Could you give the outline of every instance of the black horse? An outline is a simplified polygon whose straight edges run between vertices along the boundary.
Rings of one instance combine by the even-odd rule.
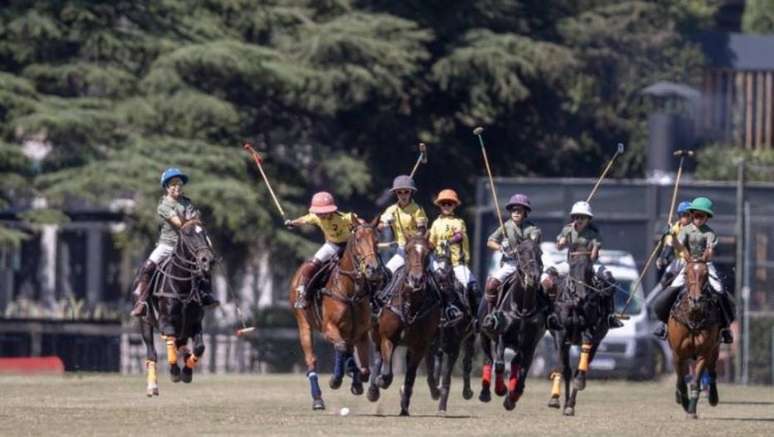
[[[437,288],[449,298],[455,295],[457,301],[461,302],[464,309],[464,315],[462,319],[451,325],[442,325],[439,330],[439,335],[435,337],[426,357],[427,380],[432,398],[439,401],[438,414],[446,413],[451,382],[452,372],[460,353],[460,349],[464,346],[463,368],[463,398],[467,400],[472,398],[473,394],[470,385],[470,375],[472,371],[472,361],[475,350],[475,337],[474,314],[477,310],[474,297],[467,294],[474,293],[473,289],[468,289],[456,279],[451,261],[449,246],[445,245],[442,255],[435,257],[439,267],[433,275]]]
[[[202,286],[209,286],[209,274],[215,255],[204,227],[199,220],[194,219],[185,223],[180,230],[177,245],[172,255],[160,264],[151,282],[153,292],[149,301],[149,310],[146,316],[140,320],[140,328],[143,340],[146,347],[147,396],[159,395],[156,371],[157,356],[153,341],[154,329],[158,330],[166,340],[167,354],[171,381],[190,383],[193,377],[193,369],[204,352],[205,348],[202,337],[202,320],[204,316],[204,309],[201,303]],[[178,365],[178,351],[183,352],[183,370]],[[189,339],[193,339],[193,350],[189,351],[186,347]]]
[[[561,377],[565,383],[565,392],[564,415],[574,416],[577,392],[585,389],[587,372],[599,345],[609,330],[608,318],[612,313],[612,295],[615,288],[615,284],[598,281],[594,275],[591,254],[583,248],[573,247],[568,255],[569,274],[559,285],[559,290],[554,306],[554,316],[559,326],[551,332],[558,350],[561,373],[555,372],[555,378]],[[570,380],[573,375],[569,357],[570,345],[579,345],[581,349],[579,363],[574,375],[572,391],[570,393]],[[554,389],[548,407],[559,408],[560,385],[555,379]]]
[[[545,333],[546,306],[547,302],[543,295],[540,282],[542,269],[540,244],[534,240],[528,239],[521,242],[515,249],[515,255],[517,270],[511,279],[504,284],[505,293],[496,308],[483,324],[481,336],[481,342],[485,361],[482,388],[479,399],[488,403],[491,399],[489,388],[492,366],[492,344],[495,343],[496,351],[495,369],[496,377],[496,393],[501,396],[506,395],[503,405],[508,410],[512,410],[525,390],[525,381],[533,360],[535,350]],[[505,348],[510,348],[514,353],[511,363],[509,380],[507,388],[503,382]]]

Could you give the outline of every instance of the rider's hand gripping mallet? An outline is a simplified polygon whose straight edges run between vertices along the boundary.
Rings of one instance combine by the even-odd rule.
[[[262,158],[260,154],[254,150],[251,144],[245,143],[242,147],[249,153],[250,153],[256,164],[262,177],[266,184],[270,194],[273,200],[283,219],[287,218],[286,217],[285,213],[278,200],[264,171],[262,167]]]
[[[427,155],[427,147],[425,143],[420,142],[419,145],[420,154],[410,174],[410,177],[413,178],[421,163],[426,165],[428,160]]]
[[[597,190],[601,183],[604,179],[614,163],[617,158],[624,153],[624,146],[622,143],[618,143],[618,147],[615,153],[608,163],[586,200],[586,202],[590,202]]]

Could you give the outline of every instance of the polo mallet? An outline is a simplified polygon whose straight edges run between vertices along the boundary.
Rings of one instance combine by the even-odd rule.
[[[677,195],[682,172],[684,161],[686,156],[693,157],[694,155],[694,151],[688,150],[678,150],[673,153],[674,156],[679,156],[680,158],[678,169],[676,176],[671,203],[668,223],[671,227],[672,224],[673,216],[676,203]]]
[[[235,335],[239,337],[243,336],[257,329],[254,327],[248,327],[245,321],[244,316],[239,306],[240,300],[236,298],[235,293],[231,289],[227,281],[226,284],[227,293],[235,304],[236,313],[239,320],[241,324],[242,328],[236,330]],[[222,259],[218,258],[216,263],[221,265]],[[220,268],[224,270],[223,272],[225,275],[225,269],[222,265]]]
[[[262,167],[262,163],[263,161],[261,155],[253,148],[251,144],[246,143],[242,146],[253,158],[257,166],[262,177],[266,184],[270,194],[273,200],[283,219],[287,219],[285,213],[278,200],[266,175]]]
[[[617,158],[624,153],[624,146],[622,143],[618,143],[618,147],[615,153],[606,166],[586,200],[586,202],[590,202],[599,187],[614,163]]]
[[[630,295],[620,313],[617,317],[624,320],[630,318],[624,314],[634,296],[634,292],[642,281],[656,255],[662,247],[665,240],[661,237],[650,255],[640,275],[637,280],[632,286],[630,290]],[[668,224],[671,229],[674,210],[676,202],[685,156],[694,157],[694,151],[686,150],[678,150],[673,153],[674,157],[679,155],[680,159],[671,201]]]
[[[495,204],[496,212],[502,234],[507,238],[502,217],[498,199],[494,185],[493,178],[486,151],[484,141],[482,135],[484,131],[483,127],[478,126],[473,130],[473,134],[478,137],[489,181],[492,196]],[[498,297],[497,301],[499,306],[502,295],[502,286],[498,293]]]
[[[419,148],[420,154],[409,176],[413,178],[421,163],[427,165],[428,160],[427,155],[427,147],[424,143],[420,142],[418,146]]]

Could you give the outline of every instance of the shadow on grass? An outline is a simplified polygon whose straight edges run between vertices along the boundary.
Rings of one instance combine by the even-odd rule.
[[[774,405],[774,402],[768,401],[721,401],[720,404],[733,405]]]
[[[398,414],[355,414],[356,417],[362,417],[385,418],[404,418],[408,419],[415,418],[423,418],[446,419],[477,419],[477,417],[469,415],[447,415],[425,414],[413,414],[409,416],[401,416]]]
[[[749,422],[770,422],[774,423],[774,417],[760,418],[744,418],[722,417],[718,417],[714,418],[707,418],[704,420],[719,421],[728,421]]]

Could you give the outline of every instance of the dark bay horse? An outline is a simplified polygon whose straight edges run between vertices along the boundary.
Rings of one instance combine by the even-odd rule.
[[[438,410],[439,414],[446,413],[453,369],[459,355],[461,347],[464,347],[463,368],[463,398],[467,400],[472,398],[473,394],[470,385],[470,375],[472,371],[472,361],[475,351],[475,328],[473,322],[473,317],[478,308],[465,308],[471,300],[465,293],[472,292],[459,283],[454,274],[449,245],[445,245],[442,256],[436,255],[436,261],[440,268],[432,275],[441,292],[448,296],[454,294],[460,297],[459,301],[463,303],[464,317],[453,325],[440,327],[439,335],[434,338],[425,360],[427,371],[427,380],[432,398],[439,401]]]
[[[198,219],[186,221],[180,229],[177,245],[172,255],[160,264],[151,282],[153,292],[149,301],[149,310],[144,318],[140,319],[140,329],[146,349],[147,386],[146,392],[147,396],[159,395],[156,368],[157,356],[153,342],[154,329],[159,330],[166,343],[170,376],[172,381],[190,383],[193,376],[193,370],[205,350],[202,334],[202,320],[204,316],[204,310],[201,304],[200,289],[203,282],[209,280],[209,274],[215,255],[204,227]],[[178,352],[182,352],[183,370],[178,365]],[[193,339],[193,350],[189,351],[186,346],[189,339]]]
[[[700,384],[703,372],[707,372],[710,380],[709,395],[709,405],[714,406],[718,405],[719,399],[716,383],[716,364],[719,352],[719,335],[722,318],[715,300],[717,298],[708,286],[708,268],[705,262],[693,259],[685,267],[686,291],[681,295],[671,311],[668,323],[668,341],[672,350],[674,367],[676,371],[676,400],[684,409],[690,418],[697,418],[697,405],[701,388]],[[690,360],[695,360],[694,378],[688,394],[685,377],[688,373]]]
[[[323,287],[306,309],[293,309],[298,326],[300,343],[305,357],[314,410],[323,410],[325,406],[319,385],[316,367],[317,361],[313,346],[312,329],[321,332],[327,341],[333,343],[336,353],[336,365],[329,386],[335,390],[341,386],[345,363],[355,363],[356,367],[353,371],[352,393],[358,395],[363,393],[363,381],[369,378],[369,330],[371,326],[371,315],[369,297],[373,283],[382,280],[383,270],[381,260],[377,254],[377,239],[375,228],[371,225],[353,222],[351,235],[342,254]],[[290,283],[290,303],[293,308],[297,295],[297,289],[301,271],[297,271]]]
[[[379,397],[379,389],[386,389],[391,385],[393,378],[392,361],[394,351],[401,339],[407,347],[406,360],[406,372],[401,393],[401,416],[409,416],[409,406],[418,366],[427,353],[431,343],[437,332],[440,319],[440,300],[433,288],[428,270],[428,260],[432,249],[426,235],[413,235],[405,244],[406,262],[406,275],[402,285],[397,287],[378,317],[378,323],[372,330],[372,338],[379,351],[375,359],[374,372],[371,378],[367,398],[374,403]]]
[[[565,398],[563,415],[574,416],[577,393],[585,388],[588,370],[598,348],[609,328],[607,318],[611,312],[610,303],[611,295],[614,291],[614,286],[601,287],[594,279],[592,254],[581,247],[572,247],[568,255],[569,273],[559,286],[559,292],[554,305],[554,312],[561,328],[552,332],[558,352],[561,369],[561,377],[565,383]],[[569,352],[571,345],[579,345],[581,349],[578,365],[574,375],[572,391],[570,393],[570,380],[573,376]],[[559,385],[556,380],[548,406],[554,408],[559,408]]]
[[[510,348],[514,353],[510,366],[510,374],[507,388],[502,381],[503,370],[496,369],[497,385],[501,387],[498,394],[503,395],[507,392],[503,405],[508,410],[512,410],[524,391],[526,378],[530,369],[536,348],[545,333],[545,320],[544,303],[541,298],[540,276],[542,271],[540,246],[536,240],[526,239],[515,248],[515,256],[517,263],[517,270],[512,280],[506,283],[507,289],[498,305],[490,317],[497,318],[496,329],[492,330],[482,329],[481,340],[485,361],[482,378],[482,388],[479,399],[487,403],[491,398],[489,390],[492,368],[492,342],[496,344],[497,363],[503,363],[505,348]]]

